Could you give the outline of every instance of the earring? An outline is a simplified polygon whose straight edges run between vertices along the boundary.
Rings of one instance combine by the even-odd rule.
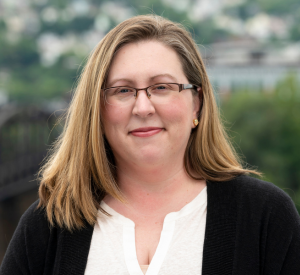
[[[194,119],[193,122],[193,123],[196,127],[199,123],[198,119]]]

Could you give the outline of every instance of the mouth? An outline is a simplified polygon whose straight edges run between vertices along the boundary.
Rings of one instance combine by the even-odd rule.
[[[152,136],[161,132],[165,128],[155,127],[144,127],[142,128],[138,128],[131,131],[128,133],[130,134],[137,137],[147,137]]]

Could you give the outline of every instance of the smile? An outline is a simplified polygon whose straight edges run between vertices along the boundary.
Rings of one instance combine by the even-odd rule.
[[[142,128],[138,128],[133,130],[128,133],[134,135],[132,136],[141,137],[147,137],[152,136],[156,134],[157,134],[163,130],[163,128],[155,127],[146,127]]]

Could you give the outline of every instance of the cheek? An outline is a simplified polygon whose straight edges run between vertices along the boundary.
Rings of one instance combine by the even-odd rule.
[[[171,124],[176,126],[177,125],[184,128],[189,128],[191,127],[192,115],[193,106],[187,102],[183,100],[179,100],[177,101],[173,101],[172,104],[167,105],[163,110],[164,112],[164,116],[167,120]]]
[[[126,120],[126,113],[125,111],[118,107],[108,106],[110,107],[105,106],[107,107],[104,107],[102,113],[101,111],[102,119],[102,120],[104,127],[105,132],[110,131],[114,128],[119,127],[117,126],[123,125]]]
[[[102,118],[102,122],[104,130],[104,133],[113,151],[120,144],[124,141],[124,130],[126,127],[128,119],[126,117],[126,113],[125,111],[119,108],[107,107],[101,112]]]

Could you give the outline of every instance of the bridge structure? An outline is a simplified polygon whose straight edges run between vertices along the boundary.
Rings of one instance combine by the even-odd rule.
[[[38,184],[37,173],[46,156],[51,144],[55,141],[61,131],[62,126],[56,125],[57,119],[61,112],[52,113],[51,111],[29,107],[22,107],[10,105],[0,107],[0,226],[0,263],[1,263],[5,252],[14,231],[22,214],[37,198]]]

